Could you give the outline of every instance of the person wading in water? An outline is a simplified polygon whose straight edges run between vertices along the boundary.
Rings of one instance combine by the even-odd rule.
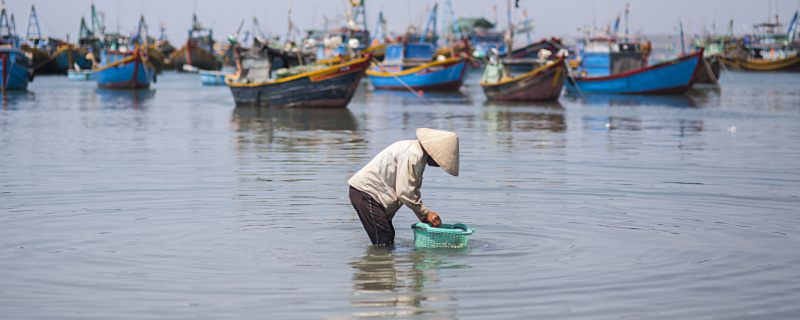
[[[416,132],[417,140],[405,140],[396,142],[384,149],[347,181],[349,185],[349,198],[366,232],[374,245],[393,245],[395,232],[392,222],[395,213],[403,205],[409,207],[421,221],[436,227],[442,225],[438,213],[425,207],[420,198],[420,189],[426,164],[435,167],[440,167],[451,176],[459,176],[459,146],[457,133],[426,128],[418,128]]]

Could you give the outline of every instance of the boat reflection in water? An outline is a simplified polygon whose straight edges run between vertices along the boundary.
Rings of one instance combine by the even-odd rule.
[[[120,90],[97,88],[95,92],[97,97],[99,98],[101,108],[112,109],[124,109],[128,108],[137,109],[146,109],[150,106],[156,91],[151,89],[131,90]]]
[[[445,289],[440,283],[445,276],[439,273],[452,269],[465,269],[467,265],[451,263],[447,261],[455,256],[466,254],[468,249],[439,249],[417,250],[409,252],[400,252],[396,249],[370,245],[362,257],[350,263],[354,270],[352,279],[353,291],[351,302],[354,309],[352,316],[356,318],[374,317],[383,318],[405,318],[423,315],[435,318],[451,319],[457,317],[458,303],[453,289]]]
[[[241,106],[234,108],[230,123],[234,131],[244,133],[237,138],[239,146],[250,143],[259,144],[270,144],[277,143],[289,146],[300,145],[312,145],[330,143],[344,143],[364,140],[357,136],[358,123],[352,113],[346,108],[277,108],[250,106]],[[341,134],[334,133],[341,130]]]
[[[516,103],[504,102],[486,102],[485,106],[483,119],[489,124],[492,131],[505,132],[513,132],[517,131],[521,132],[536,131],[564,132],[567,127],[564,114],[565,110],[559,102],[544,102],[533,104],[527,103],[523,105]]]
[[[34,92],[30,91],[8,91],[0,95],[0,99],[2,99],[2,110],[15,110],[29,102],[33,102],[36,97]]]
[[[689,119],[682,119],[680,118],[669,121],[664,120],[658,121],[647,121],[638,116],[619,116],[597,115],[585,115],[582,120],[585,129],[591,131],[620,131],[665,130],[669,132],[676,131],[678,132],[677,136],[682,137],[687,133],[698,132],[702,132],[705,126],[703,120]]]
[[[563,96],[566,101],[580,103],[591,106],[662,106],[680,108],[692,108],[696,107],[696,103],[690,96],[684,95],[634,95],[612,94],[594,94],[582,96],[578,94],[569,92]]]
[[[392,105],[409,105],[433,103],[437,104],[458,105],[468,105],[472,104],[471,96],[460,91],[450,92],[412,92],[407,90],[403,91],[385,90],[372,90],[365,93],[368,100],[380,103],[389,103]]]

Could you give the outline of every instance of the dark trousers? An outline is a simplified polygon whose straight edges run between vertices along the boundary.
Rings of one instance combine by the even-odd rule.
[[[365,192],[359,190],[351,186],[349,189],[349,197],[353,206],[359,217],[362,224],[370,239],[374,245],[392,245],[395,237],[395,231],[390,218],[386,215],[385,210],[382,205]]]

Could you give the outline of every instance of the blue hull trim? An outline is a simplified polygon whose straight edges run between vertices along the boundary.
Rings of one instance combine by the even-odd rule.
[[[691,87],[702,56],[702,51],[670,61],[623,73],[601,77],[580,77],[568,80],[566,86],[568,91],[584,93],[631,94],[683,94]]]
[[[13,48],[2,48],[0,51],[0,56],[2,59],[0,65],[0,75],[2,75],[2,79],[0,79],[0,84],[3,90],[27,90],[29,80],[31,64],[30,59],[22,53],[19,49]]]
[[[383,89],[406,90],[406,85],[415,90],[457,90],[463,82],[463,78],[466,67],[466,61],[461,61],[452,65],[443,68],[439,67],[427,68],[419,72],[412,74],[397,76],[382,76],[368,75],[373,86],[377,89]]]

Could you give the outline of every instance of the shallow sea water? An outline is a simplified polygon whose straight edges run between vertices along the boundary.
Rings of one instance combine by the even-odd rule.
[[[100,91],[93,82],[72,82],[60,77],[37,77],[29,92],[6,95],[0,113],[0,319],[235,319],[346,318],[493,319],[800,319],[800,129],[800,74],[780,73],[760,74],[735,72],[723,76],[721,89],[703,88],[679,97],[600,96],[563,96],[558,103],[487,104],[473,72],[459,94],[426,94],[422,100],[407,92],[373,92],[365,81],[347,110],[277,110],[235,107],[226,87],[202,87],[195,75],[163,73],[154,90],[132,92]],[[461,177],[451,177],[435,167],[426,170],[422,199],[447,222],[464,222],[477,229],[467,250],[414,250],[412,230],[413,214],[405,207],[396,215],[397,243],[394,249],[371,247],[347,197],[346,179],[383,148],[396,140],[413,139],[416,127],[432,127],[457,131],[461,142]]]

